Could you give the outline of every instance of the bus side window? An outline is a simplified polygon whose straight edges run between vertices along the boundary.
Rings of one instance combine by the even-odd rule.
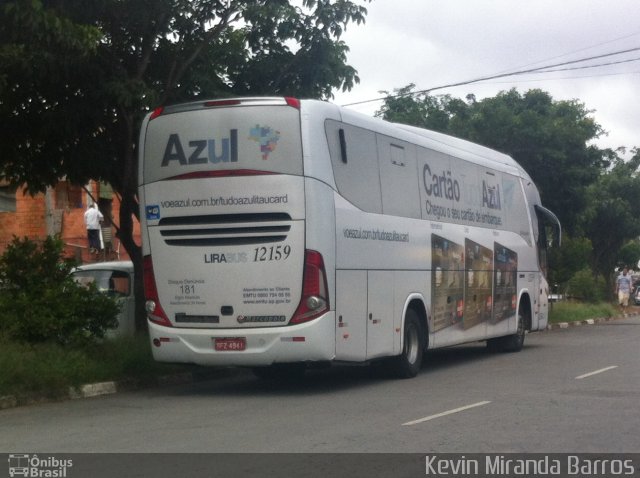
[[[421,214],[416,152],[416,146],[382,135],[377,135],[378,153],[380,164],[380,178],[382,193],[383,214],[414,218],[421,218]]]
[[[537,217],[538,229],[538,238],[537,245],[540,269],[547,278],[548,276],[548,267],[547,263],[548,249],[554,247],[559,247],[561,242],[561,227],[558,219],[550,210],[535,204],[534,209]]]
[[[325,129],[336,185],[339,193],[352,204],[365,212],[382,213],[382,204],[376,135],[371,131],[351,126],[332,120],[326,120]]]

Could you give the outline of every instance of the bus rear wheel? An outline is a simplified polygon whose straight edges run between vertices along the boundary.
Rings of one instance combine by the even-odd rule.
[[[518,352],[522,349],[524,344],[527,325],[527,317],[520,308],[518,314],[516,331],[514,334],[502,337],[494,338],[487,340],[487,347],[490,352]]]
[[[423,356],[425,339],[418,313],[412,309],[408,309],[406,314],[403,334],[404,338],[403,345],[403,350],[399,356],[391,358],[389,363],[392,375],[399,378],[412,378],[416,376],[420,370]]]

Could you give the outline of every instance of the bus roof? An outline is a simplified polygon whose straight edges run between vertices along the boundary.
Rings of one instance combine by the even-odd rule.
[[[239,97],[215,100],[201,100],[159,108],[151,117],[164,114],[204,109],[220,106],[290,106],[303,109],[308,113],[330,117],[340,116],[343,122],[368,129],[422,146],[452,156],[494,169],[506,171],[531,181],[529,174],[511,156],[466,140],[418,127],[397,123],[393,123],[342,107],[329,102],[318,100],[299,100],[287,97]]]

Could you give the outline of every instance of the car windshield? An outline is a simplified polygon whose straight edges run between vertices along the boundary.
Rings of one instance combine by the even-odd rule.
[[[116,296],[129,296],[131,288],[130,276],[126,271],[110,270],[80,270],[73,273],[73,279],[80,284],[88,287],[90,283],[94,283],[98,290],[105,293]]]

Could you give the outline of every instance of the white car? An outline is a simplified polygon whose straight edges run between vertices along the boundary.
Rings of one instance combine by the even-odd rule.
[[[121,310],[118,316],[118,328],[107,331],[107,337],[126,336],[133,336],[135,332],[135,313],[134,280],[134,270],[132,261],[113,261],[111,262],[101,262],[83,265],[76,268],[71,274],[78,284],[87,285],[94,282],[98,290],[114,297],[121,305]]]

